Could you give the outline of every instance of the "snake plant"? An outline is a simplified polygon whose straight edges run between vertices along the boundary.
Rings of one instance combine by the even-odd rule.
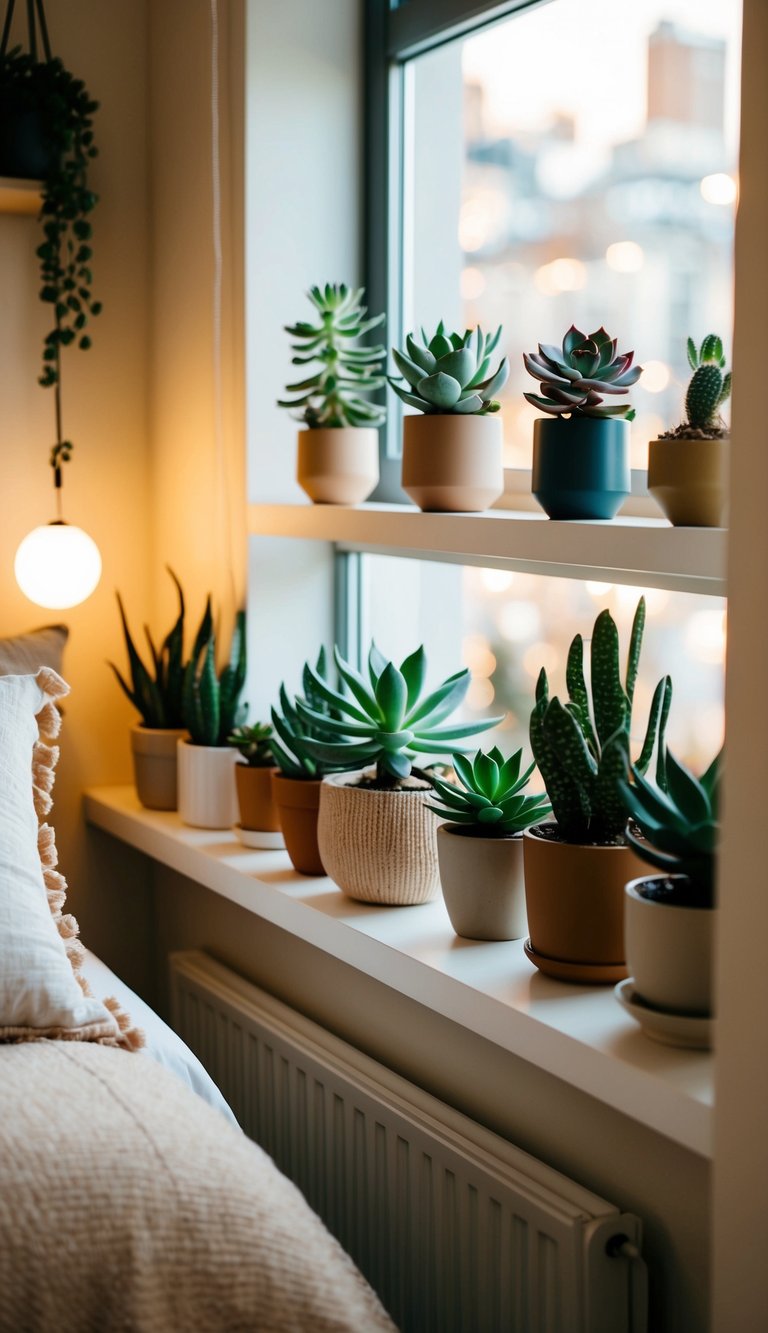
[[[509,365],[505,356],[490,375],[492,354],[501,336],[501,325],[492,336],[484,334],[479,326],[462,334],[447,331],[442,320],[431,339],[422,328],[420,341],[413,333],[406,337],[406,353],[393,348],[393,359],[406,385],[389,376],[390,385],[403,402],[426,414],[470,414],[483,415],[499,411],[500,405],[494,396],[502,389],[509,375]]]
[[[380,371],[387,350],[382,346],[356,346],[358,339],[384,321],[384,313],[367,319],[367,308],[362,304],[365,288],[352,289],[343,284],[326,284],[324,288],[313,286],[307,294],[315,309],[313,322],[302,321],[284,328],[294,338],[292,364],[306,366],[317,363],[312,373],[286,387],[286,391],[294,397],[278,400],[278,406],[300,410],[297,419],[311,428],[379,427],[385,419],[385,408],[367,400],[367,396],[383,387],[385,381]]]
[[[209,595],[190,659],[185,670],[183,684],[183,719],[193,744],[212,747],[225,745],[241,713],[239,700],[245,682],[246,662],[245,611],[238,611],[232,638],[230,660],[219,675],[216,669],[216,639],[212,619],[211,600]]]
[[[518,749],[506,762],[497,746],[486,753],[478,749],[473,761],[460,753],[454,753],[452,759],[455,771],[464,790],[431,774],[431,781],[441,804],[426,803],[428,808],[451,822],[469,826],[478,836],[500,836],[517,834],[552,813],[545,794],[523,795],[523,790],[535,768],[533,763],[521,774],[522,749]]]
[[[557,696],[550,698],[546,670],[541,670],[536,687],[536,702],[530,719],[530,740],[561,834],[567,842],[611,845],[622,837],[628,818],[626,801],[619,784],[629,765],[633,699],[639,664],[645,618],[645,600],[640,598],[633,621],[625,678],[622,684],[619,663],[619,641],[617,628],[608,610],[601,612],[594,625],[591,646],[591,692],[586,687],[583,665],[583,638],[577,634],[572,641],[567,659],[566,678],[569,698],[564,706]],[[664,737],[672,694],[672,679],[665,675],[654,691],[644,743],[635,767],[644,774],[651,761],[658,734],[657,780],[662,789],[666,784],[664,769]]]
[[[643,368],[632,365],[634,352],[617,354],[617,341],[611,338],[602,327],[588,336],[572,325],[564,337],[561,348],[547,344],[539,344],[537,353],[524,354],[523,358],[526,369],[540,384],[542,395],[527,392],[523,395],[530,404],[548,414],[558,416],[605,418],[615,417],[631,421],[636,414],[629,404],[603,405],[603,395],[623,395],[640,377]]]
[[[149,669],[143,661],[130,632],[123,602],[119,591],[117,598],[129,663],[130,685],[114,663],[109,663],[123,691],[139,713],[144,727],[162,729],[179,729],[183,727],[182,706],[182,689],[184,672],[183,647],[185,607],[182,587],[174,571],[167,567],[178,593],[179,609],[177,618],[158,650],[149,629],[145,627],[152,665]]]

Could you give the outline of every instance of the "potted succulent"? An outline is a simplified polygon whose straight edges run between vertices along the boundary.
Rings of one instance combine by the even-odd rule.
[[[122,599],[118,592],[117,597],[129,663],[130,686],[114,663],[109,663],[122,689],[142,718],[131,730],[131,744],[137,794],[141,804],[150,809],[173,810],[177,809],[177,743],[186,733],[182,713],[182,685],[184,673],[183,646],[185,609],[183,591],[175,572],[167,568],[178,592],[179,608],[177,619],[157,649],[147,626],[145,630],[151,656],[151,668],[145,665],[131,635]]]
[[[228,743],[238,751],[241,757],[235,766],[235,778],[240,815],[239,834],[245,845],[267,849],[284,847],[284,842],[280,830],[279,818],[273,795],[272,776],[276,769],[272,748],[272,727],[268,724],[256,723],[236,727],[228,738]]]
[[[236,752],[227,742],[241,713],[239,702],[246,674],[245,612],[238,611],[233,633],[229,663],[217,675],[216,660],[216,642],[209,596],[190,660],[185,668],[182,692],[183,719],[190,737],[178,741],[179,816],[183,822],[194,827],[228,829],[237,822],[237,800],[234,776]]]
[[[284,327],[294,340],[292,364],[304,366],[318,363],[311,373],[285,388],[293,397],[277,401],[279,406],[299,410],[298,420],[308,428],[298,432],[297,479],[304,492],[316,503],[357,504],[368,498],[379,479],[378,427],[385,421],[385,409],[367,398],[386,383],[380,373],[385,347],[356,345],[359,338],[384,321],[383,313],[368,319],[366,307],[362,305],[365,289],[352,289],[343,284],[326,284],[324,288],[313,286],[307,294],[314,307],[314,320]]]
[[[709,334],[698,349],[690,337],[687,343],[688,360],[693,373],[686,392],[685,404],[686,420],[675,429],[666,432],[649,444],[648,488],[672,525],[716,527],[724,524],[726,503],[729,431],[720,414],[720,409],[731,393],[731,372],[725,370],[722,340],[716,334]]]
[[[422,328],[420,338],[407,334],[405,351],[393,350],[393,358],[402,379],[389,376],[389,383],[402,402],[417,409],[419,415],[406,415],[403,422],[402,486],[422,511],[473,512],[484,510],[503,493],[503,440],[498,401],[493,396],[503,388],[510,372],[506,357],[491,372],[492,356],[501,336],[501,327],[492,335],[484,335],[480,327],[461,334],[447,331],[442,320],[430,339]]]
[[[632,770],[633,783],[620,782],[622,796],[641,837],[629,829],[626,836],[640,858],[662,874],[634,879],[626,885],[626,950],[631,979],[626,985],[636,1003],[667,1013],[706,1018],[712,1014],[712,966],[715,928],[714,879],[718,833],[718,804],[721,755],[717,756],[699,780],[668,751],[665,766],[666,789],[652,786],[635,766]],[[664,1039],[664,1028],[643,1024],[649,1034]]]
[[[617,354],[617,342],[601,328],[587,336],[572,325],[560,346],[539,344],[538,353],[524,354],[524,364],[529,373],[540,382],[542,394],[524,393],[527,401],[547,414],[534,422],[532,492],[551,520],[612,519],[631,489],[628,424],[636,415],[628,403],[604,405],[603,395],[623,395],[638,379],[643,370],[632,364],[634,352]]]
[[[440,880],[448,914],[457,935],[474,939],[505,940],[522,938],[527,932],[523,871],[523,831],[552,813],[545,794],[525,795],[523,791],[536,765],[532,764],[521,774],[522,754],[521,748],[506,760],[496,746],[485,754],[479,749],[473,761],[460,753],[453,754],[453,767],[462,787],[431,776],[436,801],[427,807],[447,821],[436,828]]]
[[[645,601],[641,598],[635,613],[624,682],[620,675],[618,630],[608,610],[601,612],[594,625],[591,647],[591,690],[586,687],[583,666],[583,644],[580,634],[573,639],[567,659],[566,678],[569,697],[566,705],[550,695],[546,672],[542,669],[536,686],[536,702],[530,721],[531,746],[553,809],[554,821],[538,825],[524,832],[525,887],[530,937],[525,947],[529,959],[545,974],[583,983],[614,983],[626,976],[623,921],[625,884],[643,869],[635,851],[623,839],[629,811],[617,783],[629,765],[634,690],[637,677],[645,617]],[[651,761],[658,732],[661,756],[672,690],[670,677],[663,677],[654,691],[644,743],[635,767],[645,773]],[[663,770],[659,764],[657,776],[663,781]]]
[[[418,758],[452,753],[456,741],[497,724],[499,717],[446,725],[446,720],[464,698],[471,676],[466,669],[451,676],[436,689],[424,694],[427,660],[422,646],[406,658],[398,669],[371,644],[366,679],[334,650],[338,674],[348,694],[333,690],[326,681],[311,673],[312,684],[330,711],[325,716],[304,699],[295,701],[300,720],[315,727],[320,735],[305,742],[311,756],[338,769],[324,779],[321,787],[317,845],[326,871],[347,896],[363,901],[391,905],[410,905],[433,899],[439,888],[435,823],[424,803],[424,793],[431,790],[430,771],[414,766]],[[376,765],[372,770],[362,771],[362,765]]]

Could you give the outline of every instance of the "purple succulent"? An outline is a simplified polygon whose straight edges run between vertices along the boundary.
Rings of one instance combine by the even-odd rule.
[[[523,358],[526,369],[541,385],[544,396],[525,392],[526,400],[546,413],[557,416],[567,415],[601,418],[616,417],[631,421],[636,414],[629,404],[603,405],[603,394],[621,395],[638,380],[643,368],[632,365],[634,352],[617,354],[617,341],[611,338],[602,327],[587,336],[572,325],[564,337],[561,350],[553,345],[539,344],[538,353],[524,354]]]

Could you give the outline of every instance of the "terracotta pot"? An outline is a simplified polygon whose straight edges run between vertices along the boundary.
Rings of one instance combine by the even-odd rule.
[[[277,771],[274,766],[258,767],[239,761],[235,764],[235,777],[240,815],[240,824],[243,829],[276,832],[280,830],[279,818],[274,799],[272,780],[273,773]]]
[[[377,485],[379,478],[379,438],[377,429],[345,427],[300,430],[298,434],[297,463],[297,480],[304,491],[315,503],[356,504],[365,500]]]
[[[296,870],[303,874],[315,876],[325,875],[326,871],[318,848],[317,823],[321,784],[320,780],[307,780],[287,778],[278,771],[273,771],[272,778],[273,793],[287,852]]]
[[[347,896],[361,901],[387,905],[416,905],[436,898],[440,885],[436,843],[437,820],[424,804],[430,793],[427,789],[380,791],[353,786],[360,779],[361,773],[346,773],[327,777],[321,785],[318,837],[320,852],[328,874]]]
[[[644,864],[629,846],[606,847],[572,844],[538,836],[532,828],[523,834],[525,890],[530,937],[529,957],[542,972],[565,979],[590,984],[613,984],[627,976],[624,940],[624,887],[628,879],[644,871]]]
[[[712,1014],[713,955],[717,909],[672,905],[646,898],[642,888],[652,876],[630,881],[626,886],[625,923],[627,963],[637,997],[654,1008],[684,1015],[708,1016]]]
[[[402,487],[411,498],[423,511],[454,512],[477,512],[488,508],[504,491],[502,426],[498,416],[437,414],[405,416],[403,424]]]
[[[158,810],[177,810],[177,742],[187,734],[183,729],[158,729],[136,725],[130,730],[136,790],[141,804],[146,808]]]
[[[214,829],[229,829],[236,823],[238,814],[234,772],[237,753],[231,746],[211,746],[197,745],[182,739],[177,742],[178,766],[178,807],[181,821],[191,826]]]
[[[437,844],[441,885],[449,917],[456,934],[462,937],[485,940],[509,940],[522,938],[527,932],[523,868],[523,840],[521,835],[502,837],[478,836],[465,833],[462,825],[446,823],[437,828]]]
[[[720,527],[725,525],[726,515],[729,440],[725,439],[656,439],[649,443],[648,489],[670,522],[676,526]]]

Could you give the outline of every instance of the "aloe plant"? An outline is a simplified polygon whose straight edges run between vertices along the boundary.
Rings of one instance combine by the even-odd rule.
[[[523,397],[535,407],[550,415],[578,417],[634,419],[635,411],[629,404],[603,405],[603,395],[623,395],[640,377],[643,368],[632,365],[634,352],[617,353],[617,341],[611,338],[602,327],[588,336],[572,325],[564,336],[561,348],[547,344],[539,344],[537,353],[523,354],[525,368],[540,383],[542,395],[526,392]]]
[[[270,743],[274,759],[284,776],[299,780],[315,780],[342,769],[343,765],[324,762],[310,751],[311,742],[323,734],[318,725],[301,717],[298,708],[298,699],[291,699],[283,683],[279,692],[280,711],[273,707],[271,713],[275,735]],[[314,668],[305,662],[302,673],[303,698],[314,713],[325,722],[330,716],[330,709],[321,687],[328,685],[328,666],[325,648],[321,647]]]
[[[517,834],[552,813],[545,794],[524,795],[523,790],[535,768],[533,763],[521,774],[522,748],[518,750],[506,761],[497,746],[486,753],[478,749],[473,761],[460,753],[453,753],[453,766],[464,790],[431,774],[431,781],[440,803],[425,803],[434,813],[451,821],[468,827],[479,836],[501,836]]]
[[[687,884],[658,885],[654,898],[704,907],[714,906],[714,872],[719,831],[718,804],[722,751],[699,780],[667,750],[665,757],[666,791],[648,782],[636,764],[632,766],[632,785],[622,778],[619,787],[630,816],[643,836],[639,839],[629,827],[624,837],[641,858],[666,874],[686,876]]]
[[[503,387],[509,375],[509,365],[505,356],[491,374],[491,357],[501,337],[501,325],[492,336],[484,334],[479,326],[462,334],[447,331],[441,320],[430,339],[422,327],[420,340],[412,333],[406,337],[406,352],[393,349],[392,356],[406,386],[395,377],[388,377],[391,386],[402,401],[425,414],[473,414],[482,415],[499,411],[500,405],[495,396]]]
[[[193,744],[212,747],[225,745],[240,716],[240,696],[245,682],[246,664],[245,611],[238,611],[232,638],[230,660],[219,675],[216,668],[216,638],[213,626],[211,600],[209,595],[190,659],[184,672],[183,689],[183,720]]]
[[[725,371],[726,360],[723,351],[722,341],[716,334],[709,334],[703,339],[699,350],[690,336],[687,341],[687,356],[693,373],[687,389],[685,404],[687,422],[683,429],[690,435],[689,427],[706,435],[724,433],[724,425],[718,411],[731,393],[732,376],[730,371]]]
[[[318,363],[312,373],[285,387],[291,398],[278,400],[278,406],[300,410],[297,419],[311,428],[332,427],[379,427],[385,420],[385,408],[367,400],[367,396],[383,387],[385,380],[380,371],[387,350],[382,346],[356,346],[358,339],[384,321],[384,313],[367,319],[367,308],[362,304],[365,288],[352,289],[343,284],[326,284],[324,288],[313,286],[307,294],[315,309],[314,322],[302,321],[284,328],[292,336],[292,364],[304,366]]]
[[[249,767],[274,767],[274,759],[272,753],[272,741],[273,729],[269,724],[255,723],[254,724],[235,727],[227,738],[227,744],[237,749]]]
[[[125,609],[120,593],[116,594],[129,662],[130,685],[114,663],[108,663],[127,697],[141,715],[142,725],[149,728],[179,729],[183,727],[182,692],[184,671],[183,648],[185,607],[182,587],[173,570],[166,567],[176,586],[179,608],[177,617],[158,650],[147,625],[144,629],[151,656],[151,667],[147,667],[136,647],[128,625]]]
[[[608,610],[601,612],[594,625],[591,646],[591,692],[586,687],[583,665],[583,638],[577,634],[572,641],[567,659],[566,678],[569,698],[564,706],[557,696],[550,698],[546,670],[541,670],[536,687],[536,702],[530,719],[530,740],[562,837],[570,843],[614,844],[623,834],[628,818],[627,804],[619,784],[629,765],[634,690],[638,672],[645,618],[645,600],[641,597],[633,620],[625,678],[622,684],[619,663],[619,641],[617,628]],[[644,774],[651,762],[658,735],[657,782],[662,789],[667,785],[664,769],[664,738],[672,694],[671,677],[663,676],[653,695],[645,738],[635,767]]]
[[[336,647],[334,655],[339,676],[349,694],[334,690],[319,673],[307,670],[315,697],[319,696],[328,711],[322,712],[308,700],[296,699],[297,715],[304,725],[315,729],[315,735],[303,741],[311,757],[344,771],[375,763],[377,785],[393,789],[410,776],[415,762],[421,755],[430,756],[453,753],[456,741],[496,725],[502,718],[479,719],[472,722],[443,725],[463,700],[471,680],[468,669],[453,674],[428,695],[423,692],[428,662],[422,645],[397,667],[372,644],[368,655],[367,679],[343,658]]]

